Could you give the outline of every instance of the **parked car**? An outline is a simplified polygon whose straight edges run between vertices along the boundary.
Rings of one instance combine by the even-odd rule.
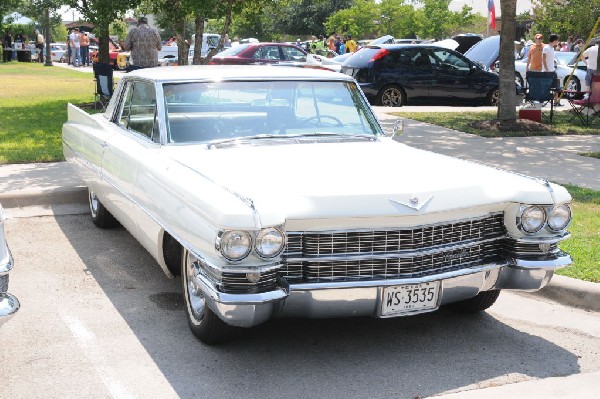
[[[459,53],[448,49],[432,45],[395,45],[368,46],[357,52],[343,62],[341,72],[354,77],[372,104],[387,106],[400,106],[416,102],[477,102],[489,105],[497,105],[499,89],[499,75],[485,71]]]
[[[51,61],[54,62],[66,62],[67,44],[65,43],[52,43],[50,44],[51,56]]]
[[[484,39],[475,44],[464,53],[465,57],[472,61],[481,65],[485,70],[495,71],[496,65],[495,65],[499,58],[500,40],[500,36],[496,35]]]
[[[262,42],[260,43],[247,43],[232,47],[225,50],[212,57],[208,64],[218,65],[265,64],[306,62],[309,54],[298,46],[285,43],[276,43]]]
[[[7,292],[9,283],[9,273],[12,269],[14,265],[14,260],[10,251],[6,240],[4,227],[5,219],[4,210],[0,204],[0,326],[10,319],[14,315],[17,313],[20,307],[20,303],[16,297]]]
[[[577,95],[582,96],[573,92],[582,92],[589,91],[589,87],[585,81],[586,71],[577,67],[573,73],[573,65],[572,63],[577,54],[576,52],[561,52],[557,51],[555,54],[555,65],[557,76],[562,87],[564,87],[569,77],[571,77],[566,88],[565,97],[570,98],[575,98]],[[524,87],[525,85],[527,57],[522,59],[515,61],[515,65],[516,81]]]
[[[113,42],[113,40],[110,40],[109,45],[109,51],[110,63],[115,70],[125,70],[129,66],[131,62],[130,57],[130,52],[124,50],[120,48],[118,44]],[[93,62],[99,62],[99,50],[92,51],[90,48],[90,60]]]
[[[313,69],[261,66],[206,66],[142,69],[123,76],[105,113],[91,115],[69,103],[68,120],[63,127],[64,155],[88,186],[91,219],[99,228],[121,223],[152,255],[168,276],[180,274],[186,314],[192,332],[204,342],[213,343],[229,339],[242,327],[253,327],[275,317],[399,317],[434,311],[444,304],[466,312],[479,312],[493,305],[501,290],[536,290],[548,284],[555,269],[571,264],[571,257],[556,246],[570,234],[566,231],[571,219],[571,197],[564,187],[542,180],[408,147],[386,136],[354,79],[348,75]]]

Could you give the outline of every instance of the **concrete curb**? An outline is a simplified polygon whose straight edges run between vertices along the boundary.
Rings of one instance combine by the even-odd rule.
[[[45,205],[52,206],[57,205],[82,204],[86,204],[88,200],[87,186],[77,186],[75,187],[64,187],[42,190],[24,190],[4,193],[0,194],[0,201],[5,209],[16,208],[21,208],[30,206]]]
[[[568,306],[580,308],[591,311],[600,312],[600,284],[580,280],[555,274],[549,284],[541,290],[531,293],[523,292],[522,294],[527,296],[542,297]]]

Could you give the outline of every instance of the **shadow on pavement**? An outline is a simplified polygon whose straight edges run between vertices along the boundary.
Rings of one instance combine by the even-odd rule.
[[[417,316],[384,320],[367,318],[314,320],[294,319],[277,319],[245,332],[234,342],[220,346],[207,346],[195,339],[188,329],[178,282],[166,278],[158,265],[130,234],[121,228],[103,230],[95,228],[87,216],[65,216],[56,218],[58,224],[91,274],[176,392],[181,397],[361,397],[384,397],[407,398],[423,397],[515,374],[535,379],[579,373],[578,357],[547,340],[515,329],[485,313],[473,316],[456,314],[445,310]]]

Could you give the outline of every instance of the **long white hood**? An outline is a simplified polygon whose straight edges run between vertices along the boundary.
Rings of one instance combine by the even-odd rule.
[[[173,158],[202,174],[219,186],[249,201],[265,224],[267,220],[351,217],[382,217],[421,214],[515,202],[550,204],[554,202],[553,195],[559,202],[569,200],[567,191],[553,184],[554,194],[539,180],[410,147],[386,139],[379,142],[328,143],[306,144],[242,146],[234,148],[214,149],[197,146],[167,148]]]

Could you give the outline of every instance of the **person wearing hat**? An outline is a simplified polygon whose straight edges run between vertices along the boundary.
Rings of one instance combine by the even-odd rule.
[[[529,40],[527,40],[521,50],[520,57],[522,59],[527,58],[530,47],[533,45],[533,41]]]
[[[541,34],[534,35],[535,43],[531,45],[528,51],[528,57],[526,67],[526,71],[542,71],[542,67],[543,51],[544,45],[542,40],[544,36]]]
[[[162,47],[160,36],[156,30],[148,26],[148,21],[146,17],[139,17],[137,26],[131,29],[126,38],[124,45],[125,50],[131,51],[131,59],[133,64],[138,68],[156,67],[158,64],[158,53]]]

